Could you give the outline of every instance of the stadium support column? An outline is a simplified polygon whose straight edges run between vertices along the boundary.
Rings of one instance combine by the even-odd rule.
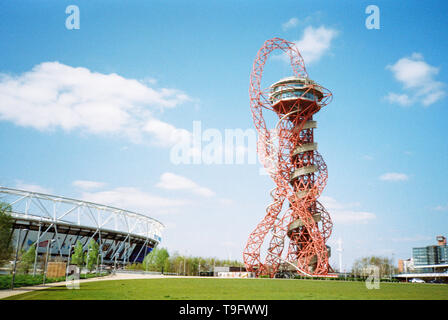
[[[35,244],[36,245],[35,252],[35,257],[33,267],[33,276],[37,275],[36,274],[36,270],[38,254],[39,247],[40,241],[41,228],[41,224],[39,221],[39,226],[37,240]]]

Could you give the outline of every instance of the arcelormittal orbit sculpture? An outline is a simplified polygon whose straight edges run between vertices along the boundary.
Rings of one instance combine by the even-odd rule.
[[[250,105],[255,126],[258,132],[258,152],[260,159],[275,185],[270,194],[273,201],[266,207],[266,215],[250,235],[243,254],[246,269],[259,275],[268,275],[272,277],[280,270],[295,271],[306,276],[326,276],[331,269],[329,265],[330,248],[326,244],[332,230],[332,222],[328,213],[317,199],[326,185],[327,177],[327,167],[321,156],[317,151],[317,145],[314,141],[314,130],[318,127],[312,116],[329,103],[332,97],[332,93],[309,78],[301,54],[293,43],[276,37],[265,42],[259,51],[253,65],[250,81]],[[293,76],[278,81],[265,90],[261,88],[263,70],[268,57],[275,50],[283,51],[289,59],[292,69]],[[274,111],[276,122],[274,127],[268,128],[263,115]]]

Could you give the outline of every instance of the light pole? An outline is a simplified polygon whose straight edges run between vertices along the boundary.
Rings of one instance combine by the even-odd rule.
[[[87,277],[88,266],[90,251],[92,250],[90,247],[87,252],[86,267],[86,279]]]
[[[72,249],[74,246],[75,245],[70,245],[69,250],[69,252],[67,264],[69,267],[71,260],[71,253]]]
[[[390,267],[390,280],[392,280],[393,271],[394,267],[394,253],[392,253],[392,259]]]
[[[103,264],[104,266],[103,259],[103,251],[101,251],[101,257],[100,272],[100,276],[103,272]]]
[[[20,242],[21,234],[22,229],[19,229],[19,232],[16,245],[16,250],[15,254],[14,265],[12,274],[11,289],[12,291],[14,288],[15,276],[16,272],[16,268],[18,256],[19,246]],[[28,230],[26,229],[25,229],[23,230]]]
[[[72,249],[74,246],[75,245],[70,245],[69,250],[69,252],[67,264],[67,269],[66,274],[68,271],[69,266],[70,268],[71,257],[71,253]]]
[[[43,279],[43,285],[45,285],[47,271],[48,263],[49,249],[51,245],[55,240],[53,238],[52,240],[48,240],[47,246],[46,257],[44,272]]]
[[[339,260],[339,269],[341,273],[342,271],[342,250],[343,252],[342,245],[342,240],[340,237],[337,242],[338,246],[337,250],[336,251],[338,252]]]
[[[37,264],[38,252],[40,241],[41,227],[41,223],[39,223],[39,228],[38,235],[36,243],[35,257],[34,261],[33,270],[33,276],[37,275],[36,274],[36,268]]]

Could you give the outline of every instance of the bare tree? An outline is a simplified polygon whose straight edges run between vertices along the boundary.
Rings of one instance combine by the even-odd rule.
[[[352,273],[364,277],[368,276],[367,267],[370,266],[375,266],[379,268],[379,274],[381,278],[388,276],[392,273],[396,273],[397,271],[393,263],[391,258],[374,256],[370,256],[368,257],[364,257],[356,260],[352,267]]]

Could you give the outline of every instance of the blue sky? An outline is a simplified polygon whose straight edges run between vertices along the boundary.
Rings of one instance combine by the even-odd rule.
[[[328,166],[329,180],[321,199],[334,219],[334,231],[330,243],[334,249],[338,237],[344,242],[343,264],[349,269],[354,259],[371,254],[408,258],[412,247],[433,244],[436,235],[445,234],[448,223],[448,202],[446,182],[448,177],[447,104],[446,20],[447,4],[436,1],[383,1],[244,1],[3,1],[0,6],[0,141],[4,151],[0,161],[0,185],[32,189],[119,206],[153,216],[166,224],[162,246],[187,254],[239,259],[248,235],[263,216],[273,184],[268,176],[260,175],[258,164],[173,164],[169,154],[174,143],[192,133],[193,121],[201,121],[202,129],[253,129],[248,97],[249,77],[255,56],[264,41],[276,36],[296,42],[305,59],[309,76],[332,91],[335,100],[316,116],[318,126],[315,139]],[[264,79],[266,86],[291,73],[289,66],[280,59],[269,59]],[[80,9],[80,30],[67,30],[65,7],[74,4]],[[367,29],[365,8],[372,3],[380,8],[380,30]]]

